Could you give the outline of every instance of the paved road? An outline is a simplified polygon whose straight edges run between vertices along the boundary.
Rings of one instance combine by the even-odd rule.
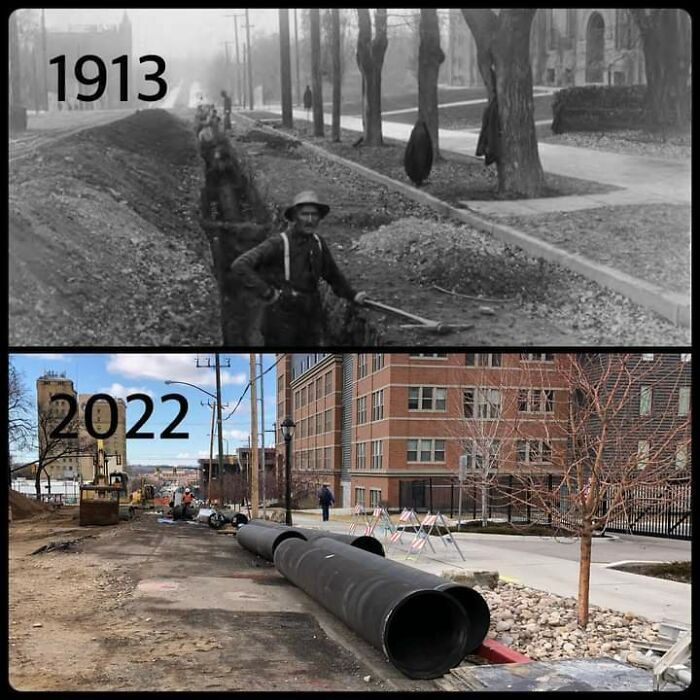
[[[561,596],[576,597],[578,588],[578,541],[573,538],[524,537],[515,535],[484,535],[463,533],[457,535],[457,542],[467,560],[463,562],[453,548],[446,549],[438,538],[433,538],[434,554],[426,547],[417,563],[405,559],[409,537],[403,537],[404,545],[389,545],[388,556],[438,575],[447,569],[496,570],[504,579]],[[671,620],[690,625],[691,617],[691,585],[618,571],[607,567],[611,563],[626,561],[654,561],[691,560],[691,542],[639,536],[616,535],[593,541],[590,604],[623,612],[629,611],[655,621]],[[348,532],[348,523],[331,521],[324,525],[316,514],[294,514],[294,522],[299,525],[325,527],[335,531]]]

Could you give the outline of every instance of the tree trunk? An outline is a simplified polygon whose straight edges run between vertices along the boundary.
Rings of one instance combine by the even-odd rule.
[[[331,8],[332,26],[332,69],[333,80],[332,133],[332,139],[335,143],[340,141],[340,123],[341,101],[341,84],[342,80],[341,69],[341,49],[339,8]]]
[[[440,46],[440,38],[439,27],[436,8],[420,9],[420,39],[418,59],[418,95],[419,117],[425,122],[430,136],[434,161],[439,158],[439,143],[438,94],[437,86],[440,66],[446,58]]]
[[[43,462],[40,460],[37,467],[37,471],[35,479],[35,484],[36,500],[41,500],[41,474],[43,470]]]
[[[588,625],[589,608],[590,574],[592,542],[592,527],[590,522],[586,522],[580,533],[579,585],[578,592],[577,619],[579,627],[584,628]]]
[[[323,106],[321,66],[320,25],[319,8],[310,8],[311,57],[313,106],[314,136],[320,137],[324,137]]]
[[[375,35],[373,39],[369,10],[364,8],[358,8],[358,25],[357,62],[364,79],[365,98],[364,107],[364,141],[366,145],[375,146],[383,146],[381,111],[381,76],[384,57],[388,43],[387,34],[387,20],[386,9],[376,9],[375,14]]]
[[[281,91],[282,115],[282,123],[284,127],[293,128],[292,101],[291,64],[290,54],[289,11],[285,8],[278,9],[280,32],[280,59]]]
[[[544,176],[538,152],[534,120],[534,106],[532,92],[532,74],[529,55],[530,43],[530,30],[536,9],[502,9],[498,16],[490,10],[477,10],[463,9],[462,13],[477,44],[477,62],[491,102],[495,99],[497,110],[499,142],[497,164],[499,185],[498,190],[501,195],[516,195],[520,197],[537,197],[542,193],[544,186]]]
[[[690,75],[691,45],[690,17],[686,11],[681,9],[647,9],[635,8],[629,10],[639,27],[644,51],[647,88],[647,103],[649,127],[655,130],[678,129],[688,128],[690,120],[690,92],[688,84]]]

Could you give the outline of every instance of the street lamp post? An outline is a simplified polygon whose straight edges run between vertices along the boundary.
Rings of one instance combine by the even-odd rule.
[[[281,427],[285,443],[285,497],[286,519],[286,525],[292,526],[291,503],[291,475],[290,450],[291,440],[294,434],[295,424],[291,418],[287,417],[281,424]]]

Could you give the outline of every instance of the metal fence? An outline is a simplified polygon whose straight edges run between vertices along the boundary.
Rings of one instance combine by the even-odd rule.
[[[625,492],[623,500],[608,519],[605,531],[680,539],[692,539],[691,491],[690,482],[670,483],[661,488],[638,487]],[[551,507],[543,510],[535,507],[529,491],[511,475],[497,476],[487,490],[486,507],[488,519],[505,521],[517,524],[539,524],[565,528],[577,525],[572,520],[572,496],[565,487],[559,487],[558,478],[551,474],[542,476],[539,484],[530,485],[536,487],[540,493],[547,491]],[[412,508],[417,512],[441,512],[457,518],[459,505],[459,483],[445,479],[429,478],[417,480],[401,480],[399,484],[399,508]],[[482,489],[479,484],[471,483],[462,486],[462,519],[482,519]],[[600,505],[599,516],[607,511],[610,502],[604,499]]]

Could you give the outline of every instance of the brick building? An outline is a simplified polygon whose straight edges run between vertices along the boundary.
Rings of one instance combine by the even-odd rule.
[[[367,508],[383,502],[393,509],[402,506],[402,481],[405,489],[417,481],[448,483],[456,478],[460,455],[468,454],[468,468],[481,469],[486,459],[490,468],[503,472],[526,465],[529,470],[547,470],[566,449],[566,441],[557,429],[557,422],[566,415],[569,399],[558,370],[558,357],[549,353],[378,353],[344,354],[305,353],[285,355],[278,365],[278,421],[289,415],[297,423],[291,449],[294,476],[319,485],[325,481],[332,485],[338,506],[349,507],[361,502]],[[278,435],[278,450],[284,455],[284,445]]]

